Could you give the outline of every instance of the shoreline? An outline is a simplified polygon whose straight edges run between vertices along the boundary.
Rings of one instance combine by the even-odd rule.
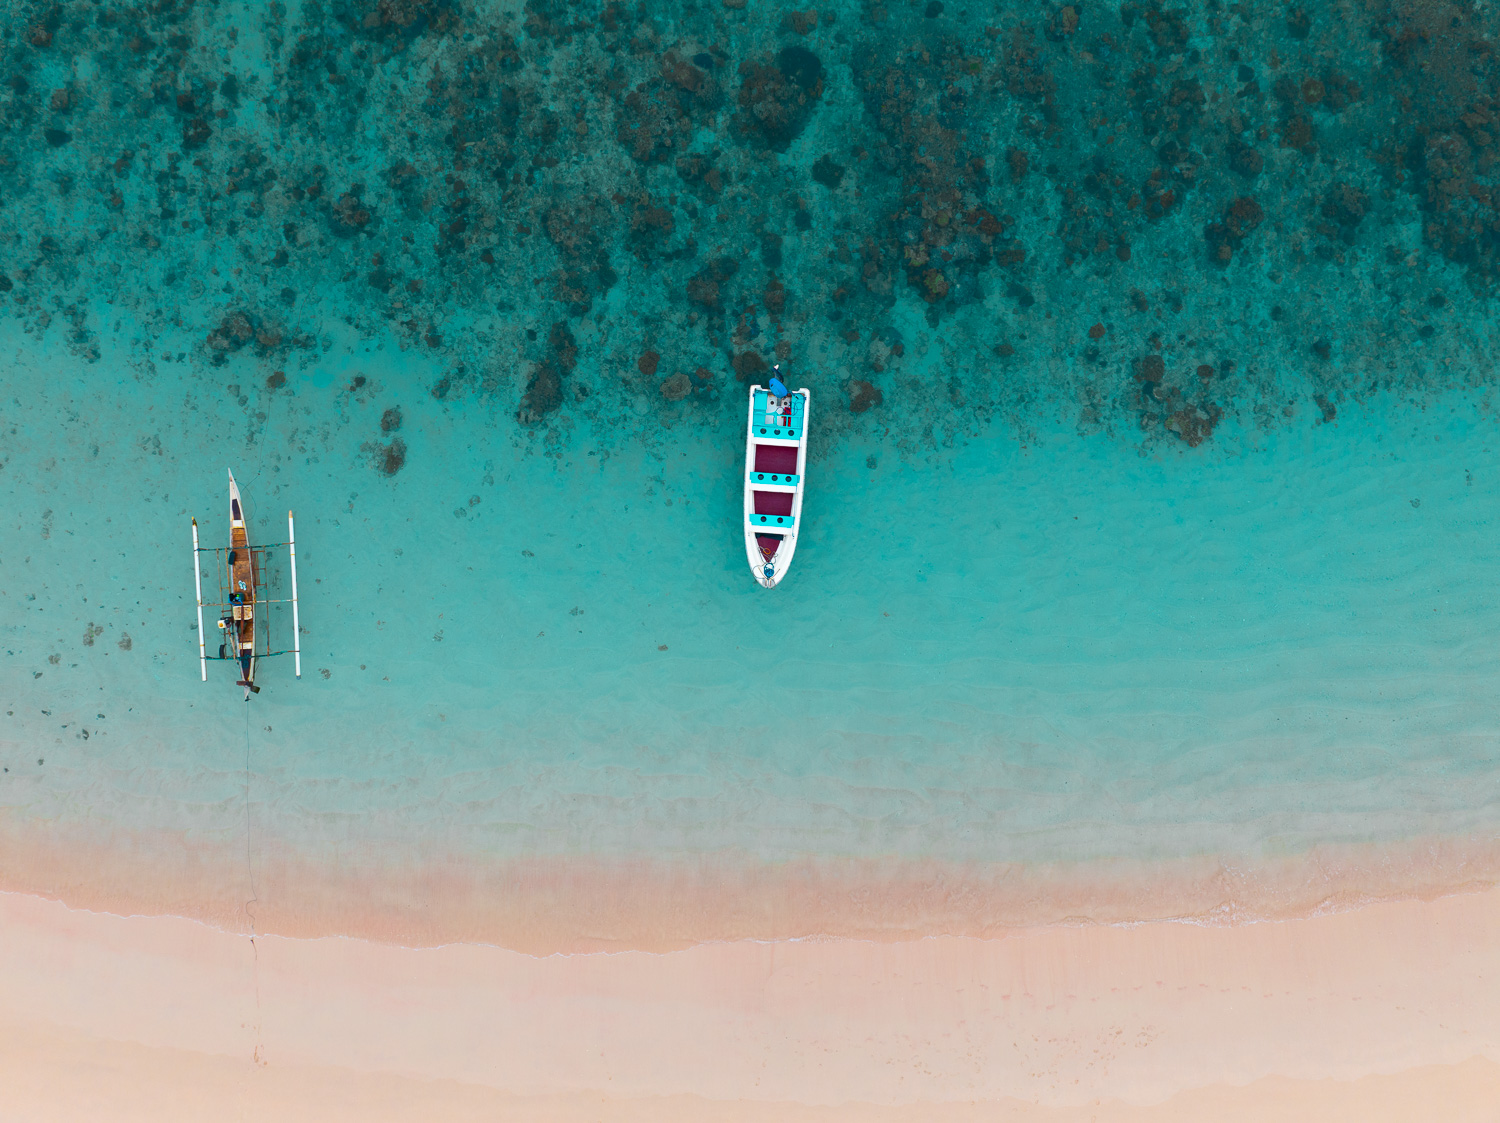
[[[67,908],[120,917],[176,917],[232,933],[307,939],[344,937],[411,949],[464,945],[488,946],[535,956],[613,951],[675,952],[703,944],[833,939],[890,943],[933,937],[1001,939],[1043,928],[1123,928],[1156,923],[1221,928],[1341,914],[1379,904],[1487,892],[1500,885],[1500,837],[1427,837],[1392,843],[1314,847],[1300,853],[1275,856],[1208,855],[1157,862],[1128,859],[1073,863],[963,863],[813,858],[771,864],[720,852],[689,861],[471,857],[377,867],[365,852],[360,866],[306,857],[279,845],[209,847],[171,836],[117,833],[84,843],[76,832],[20,827],[0,816],[0,891],[55,900]]]
[[[486,1110],[524,1119],[994,1119],[1036,1120],[1186,1118],[1211,1108],[1222,1118],[1322,1118],[1403,1119],[1402,1104],[1443,1103],[1446,1119],[1486,1119],[1500,1082],[1500,889],[1427,901],[1387,903],[1310,919],[1213,928],[1167,923],[1108,928],[1042,928],[995,940],[943,937],[880,944],[842,939],[705,945],[678,952],[535,957],[473,944],[415,951],[348,939],[243,938],[182,919],[104,916],[19,894],[0,894],[0,1038],[26,1047],[0,1050],[0,1079],[49,1106],[48,1118],[81,1117],[106,1095],[121,1106],[114,1118],[191,1118],[200,1097],[219,1106],[287,1106],[286,1118],[481,1118]],[[83,1072],[81,1082],[49,1084],[45,1073]],[[358,1114],[381,1087],[389,1092],[379,1112]]]

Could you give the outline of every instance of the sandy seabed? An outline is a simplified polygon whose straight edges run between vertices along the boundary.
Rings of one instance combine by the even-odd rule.
[[[0,1081],[8,1119],[280,1119],[773,1120],[1128,1120],[1143,1119],[1494,1120],[1500,1099],[1500,888],[1427,900],[1394,901],[1303,919],[1220,926],[1175,923],[1037,928],[994,939],[943,937],[885,942],[845,939],[708,943],[678,951],[537,956],[467,943],[418,950],[348,938],[245,937],[186,919],[91,913],[27,894],[0,893]]]

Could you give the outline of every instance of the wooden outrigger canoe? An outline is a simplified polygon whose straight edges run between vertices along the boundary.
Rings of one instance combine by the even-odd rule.
[[[286,600],[265,597],[263,562],[268,551],[284,546],[288,549],[291,584],[293,647],[296,677],[300,679],[300,623],[298,610],[294,523],[292,513],[288,512],[288,542],[266,546],[251,546],[241,495],[231,470],[229,474],[230,517],[230,545],[226,548],[200,548],[197,519],[192,520],[201,678],[207,680],[206,662],[212,658],[236,662],[240,675],[236,685],[243,687],[246,701],[260,689],[254,684],[258,660],[287,652],[270,650],[268,607]],[[219,562],[220,600],[214,603],[202,601],[202,577],[197,555],[212,552]],[[221,610],[217,625],[223,636],[217,657],[208,655],[203,623],[204,606]]]
[[[802,514],[806,461],[806,437],[811,395],[806,387],[779,396],[756,384],[749,389],[749,410],[744,488],[745,541],[749,566],[759,585],[773,589],[786,575],[793,557]]]
[[[239,490],[230,470],[229,483],[231,518],[231,545],[226,560],[231,614],[219,622],[224,632],[227,646],[241,669],[242,677],[236,684],[246,688],[246,698],[259,689],[254,686],[256,621],[255,610],[260,585],[258,561],[250,549]]]

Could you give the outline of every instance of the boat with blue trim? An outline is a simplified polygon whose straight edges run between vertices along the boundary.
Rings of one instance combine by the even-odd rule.
[[[772,589],[784,578],[793,557],[802,514],[806,461],[806,440],[811,394],[806,387],[790,392],[782,382],[778,364],[768,387],[750,386],[744,497],[745,541],[751,571],[760,585]]]

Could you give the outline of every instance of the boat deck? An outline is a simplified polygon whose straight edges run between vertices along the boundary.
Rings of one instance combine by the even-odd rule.
[[[746,541],[751,570],[762,585],[773,588],[788,567],[800,524],[809,394],[803,389],[775,399],[768,389],[752,386],[745,477]]]
[[[792,393],[779,413],[770,410],[770,395],[767,390],[756,391],[751,417],[752,423],[752,437],[758,443],[764,441],[769,444],[800,444],[804,436],[805,400],[800,394]]]
[[[755,411],[752,417],[753,460],[747,480],[753,491],[753,512],[748,518],[752,526],[774,531],[790,531],[796,523],[792,513],[794,498],[803,477],[798,473],[806,403],[801,395],[791,395],[786,412],[768,413],[768,393],[760,391],[755,394]]]

